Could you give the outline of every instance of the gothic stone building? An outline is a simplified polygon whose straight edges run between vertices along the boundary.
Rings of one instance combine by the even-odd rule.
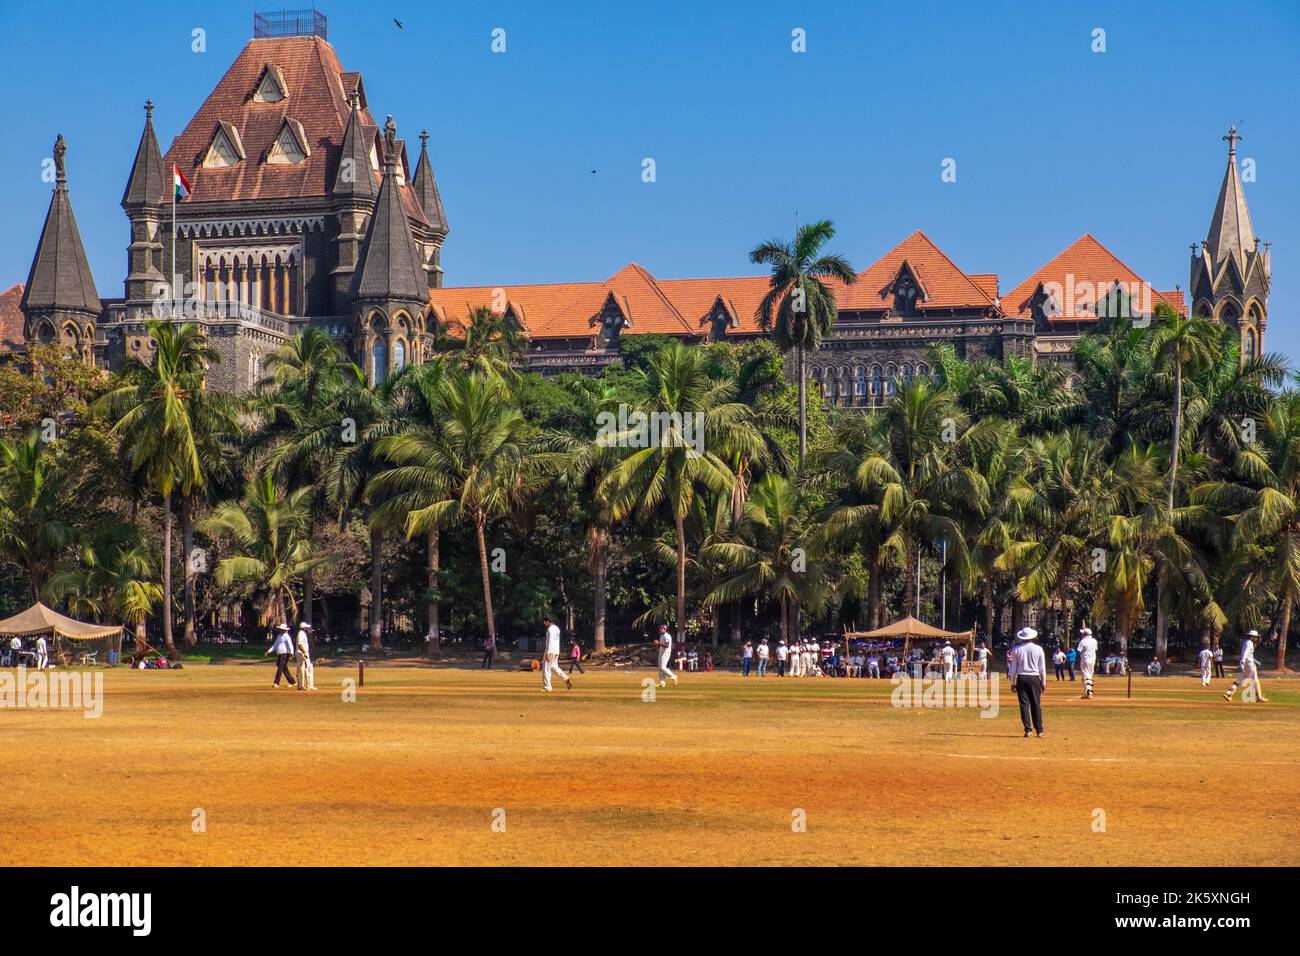
[[[61,135],[55,147],[56,183],[27,283],[0,293],[0,351],[20,352],[31,342],[57,342],[94,363],[113,368],[127,355],[149,356],[148,319],[173,315],[167,284],[175,235],[176,320],[200,322],[223,357],[209,379],[214,387],[240,392],[260,378],[266,356],[300,328],[317,325],[341,342],[372,382],[428,356],[436,327],[457,329],[475,306],[507,314],[530,339],[529,367],[540,372],[597,371],[617,358],[621,336],[659,332],[689,342],[750,339],[763,335],[754,314],[767,286],[766,277],[659,279],[632,262],[601,282],[444,288],[439,254],[449,229],[423,135],[415,170],[390,118],[381,128],[370,111],[361,74],[343,69],[318,14],[270,28],[261,17],[254,36],[164,155],[158,147],[150,104],[121,203],[129,223],[128,266],[122,298],[100,299],[73,217]],[[809,362],[809,373],[830,401],[868,407],[882,400],[900,379],[927,374],[926,346],[947,341],[963,357],[1064,359],[1073,341],[1110,308],[1150,313],[1158,302],[1216,317],[1239,332],[1243,356],[1261,351],[1267,322],[1271,256],[1253,233],[1237,163],[1235,130],[1228,131],[1228,163],[1206,239],[1193,250],[1188,291],[1158,292],[1090,235],[1083,235],[1005,293],[996,274],[964,271],[920,230],[862,269],[857,283],[835,288],[840,316],[834,332]],[[188,180],[193,194],[172,208],[173,166]]]

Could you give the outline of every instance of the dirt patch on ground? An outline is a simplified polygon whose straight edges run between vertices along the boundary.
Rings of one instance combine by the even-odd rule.
[[[345,702],[342,683],[356,667],[320,667],[315,695],[270,687],[271,666],[192,666],[176,672],[108,672],[102,718],[55,710],[0,710],[0,863],[25,865],[730,864],[953,864],[1211,865],[1300,863],[1300,824],[1291,807],[1300,785],[1300,685],[1266,683],[1270,704],[1224,703],[1221,680],[1208,689],[1184,678],[1134,679],[1134,701],[1124,700],[1124,680],[1102,678],[1096,701],[1077,700],[1079,684],[1048,684],[1046,737],[1023,740],[1013,699],[1003,690],[1000,714],[987,720],[975,709],[901,709],[890,706],[889,682],[691,674],[646,702],[648,670],[599,669],[546,696],[530,672],[372,666],[354,702]]]

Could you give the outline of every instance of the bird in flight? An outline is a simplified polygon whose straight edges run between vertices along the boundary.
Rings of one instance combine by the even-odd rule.
[[[400,20],[395,19],[394,17],[393,21],[399,29],[404,29],[404,27]]]

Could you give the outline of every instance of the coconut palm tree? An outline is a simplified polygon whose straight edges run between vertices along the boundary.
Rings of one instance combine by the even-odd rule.
[[[234,554],[218,562],[214,576],[217,586],[225,588],[237,583],[247,583],[261,599],[264,620],[268,623],[288,624],[287,608],[296,616],[298,606],[292,591],[307,571],[322,564],[322,559],[313,556],[310,535],[311,488],[305,487],[282,495],[271,473],[263,473],[248,480],[242,500],[225,502],[217,506],[211,516],[201,523],[202,530],[228,543]]]
[[[636,412],[645,418],[629,419],[629,428],[608,439],[630,452],[605,478],[600,493],[607,496],[615,522],[634,515],[643,523],[662,508],[667,510],[674,526],[676,553],[676,628],[681,635],[686,625],[687,517],[698,494],[705,491],[717,494],[730,493],[735,478],[716,450],[720,436],[730,429],[750,428],[750,408],[734,401],[735,385],[731,380],[715,381],[709,378],[706,355],[688,346],[673,342],[650,359],[647,370],[638,370],[638,389],[645,397]]]
[[[64,522],[68,504],[68,482],[65,469],[61,468],[39,431],[33,431],[24,438],[0,443],[0,557],[22,568],[27,577],[33,600],[37,600],[60,555],[75,535],[74,529]]]
[[[726,571],[703,601],[707,604],[714,605],[756,595],[775,602],[779,606],[781,639],[788,640],[796,617],[802,608],[819,609],[825,598],[826,591],[815,545],[817,538],[812,502],[787,479],[775,474],[768,474],[752,486],[744,506],[742,516],[733,541],[717,540],[701,548],[701,560],[720,562]]]
[[[192,414],[204,385],[205,370],[220,359],[199,328],[191,323],[175,326],[161,319],[146,324],[154,347],[150,363],[130,355],[117,374],[114,385],[92,405],[94,410],[114,420],[113,431],[121,436],[131,472],[139,475],[161,496],[164,515],[164,534],[162,552],[163,624],[164,640],[169,654],[176,653],[172,630],[172,573],[173,493],[188,496],[204,486],[204,438]]]
[[[146,620],[162,599],[164,593],[155,578],[157,570],[150,552],[133,524],[111,524],[92,539],[80,545],[76,560],[65,562],[50,579],[46,590],[52,602],[65,603],[70,613],[77,615],[90,615],[104,621],[118,621],[132,627],[137,655],[147,652]]]
[[[510,316],[496,312],[485,305],[470,310],[464,323],[454,322],[450,329],[440,325],[435,337],[434,349],[451,363],[466,371],[474,370],[488,377],[495,377],[510,381],[518,377],[517,369],[528,349],[528,337]]]
[[[856,281],[856,273],[842,256],[822,252],[823,248],[835,235],[831,220],[821,220],[798,227],[793,241],[770,240],[755,247],[750,254],[751,263],[771,266],[770,285],[756,312],[762,330],[772,332],[777,345],[785,351],[796,350],[799,412],[799,469],[803,468],[807,444],[806,351],[818,349],[823,339],[830,335],[838,315],[835,292],[824,280],[834,280],[847,285]]]
[[[526,424],[500,380],[474,372],[448,374],[438,386],[437,409],[442,415],[441,427],[413,429],[386,435],[376,442],[376,455],[389,466],[374,480],[379,481],[378,493],[419,494],[428,501],[407,512],[405,524],[407,537],[464,520],[473,526],[477,543],[488,638],[495,640],[496,634],[486,537],[487,523],[519,508],[537,479],[535,453],[525,441]]]

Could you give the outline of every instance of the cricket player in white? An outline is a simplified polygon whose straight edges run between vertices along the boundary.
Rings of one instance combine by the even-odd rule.
[[[941,651],[943,680],[950,683],[953,679],[955,652],[950,643],[946,642]]]
[[[1084,686],[1083,699],[1090,699],[1094,697],[1093,686],[1093,681],[1098,649],[1097,641],[1093,636],[1090,628],[1085,627],[1080,629],[1080,638],[1077,645],[1078,659]]]
[[[35,646],[36,652],[36,666],[38,670],[43,670],[49,667],[48,646],[45,637],[42,635],[37,638]]]
[[[545,650],[542,663],[542,692],[552,692],[551,676],[553,672],[563,679],[567,688],[572,688],[571,678],[563,672],[559,664],[560,648],[560,630],[550,618],[543,618],[546,626]]]
[[[307,622],[301,622],[295,640],[297,660],[297,691],[315,690],[314,679],[314,667],[311,659],[310,650],[309,633],[313,625]]]
[[[978,673],[980,679],[987,679],[990,651],[982,641],[980,645],[976,650],[975,654],[979,667]]]
[[[670,678],[676,686],[678,679],[670,668],[673,642],[673,637],[667,626],[660,624],[658,634],[655,642],[658,647],[658,686],[662,687],[666,686],[665,678]]]
[[[1207,646],[1202,648],[1199,654],[1199,660],[1201,681],[1203,686],[1209,686],[1211,679],[1211,671],[1214,655],[1210,647]]]
[[[1254,699],[1258,702],[1267,702],[1268,698],[1264,697],[1258,676],[1257,663],[1254,654],[1256,643],[1259,638],[1258,630],[1250,629],[1242,645],[1239,666],[1239,672],[1228,691],[1223,694],[1225,700],[1231,701],[1239,685],[1250,685],[1253,689]]]
[[[814,656],[814,646],[810,641],[806,640],[801,644],[802,650],[801,658],[802,672],[804,676],[813,676]]]

